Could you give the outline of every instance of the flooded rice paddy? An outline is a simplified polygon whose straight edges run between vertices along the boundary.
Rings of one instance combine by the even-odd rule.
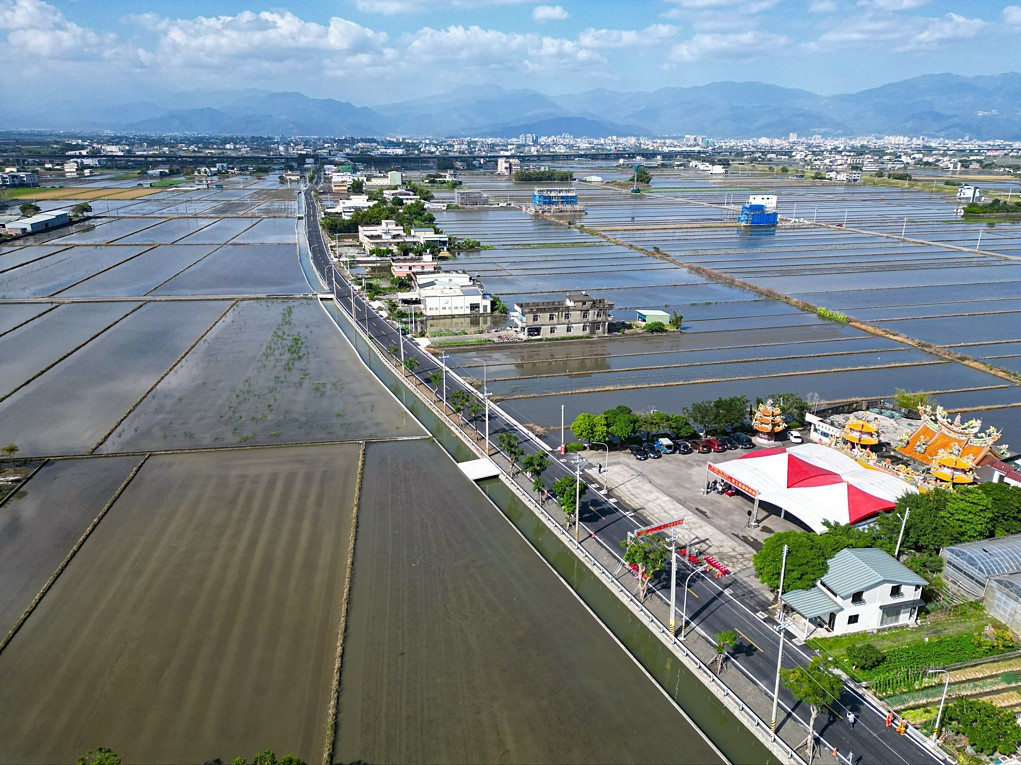
[[[458,365],[478,379],[485,360],[494,390],[523,417],[546,427],[558,421],[561,402],[570,416],[624,403],[638,410],[664,406],[673,411],[693,400],[737,393],[753,398],[779,389],[815,394],[823,401],[892,395],[896,389],[946,391],[935,398],[946,406],[1017,407],[1021,402],[1012,381],[823,319],[738,285],[720,282],[684,267],[688,263],[745,283],[795,297],[925,343],[949,347],[1012,372],[1021,366],[1008,350],[988,354],[970,343],[1021,343],[1021,322],[1014,305],[1021,294],[1021,224],[970,223],[955,219],[953,194],[880,186],[850,186],[741,173],[740,168],[718,179],[682,170],[655,170],[652,190],[636,198],[617,187],[576,183],[587,214],[568,227],[506,208],[465,209],[437,215],[448,233],[476,238],[496,249],[463,254],[451,265],[480,275],[486,288],[509,303],[559,298],[578,289],[615,302],[614,318],[634,321],[636,308],[682,313],[684,336],[615,338],[505,349],[495,345],[449,350]],[[777,193],[781,215],[799,222],[763,232],[748,232],[735,225],[736,212],[751,193]],[[467,174],[464,182],[497,200],[525,203],[533,185]],[[711,351],[701,366],[689,343],[698,336]],[[992,425],[1002,416],[1014,422],[1013,412],[999,407],[981,415]],[[576,167],[576,175],[613,176],[608,168]],[[995,388],[999,395],[986,398],[966,388]],[[805,332],[831,339],[806,345]],[[618,392],[585,393],[595,387],[616,387]],[[762,346],[752,358],[741,345]],[[842,355],[850,341],[853,355]]]
[[[343,673],[337,757],[428,762],[717,761],[711,749],[610,638],[370,372],[309,293],[296,257],[294,193],[269,180],[232,179],[230,189],[145,190],[88,181],[40,203],[47,209],[65,209],[73,198],[93,198],[95,219],[0,250],[0,442],[18,444],[20,457],[54,455],[0,511],[0,634],[14,623],[104,508],[109,508],[0,656],[0,761],[16,763],[69,761],[101,742],[130,763],[222,762],[268,748],[315,762],[323,748],[361,439],[394,439],[367,446],[349,635],[351,653]],[[598,730],[581,738],[568,732],[597,718]],[[559,226],[544,229],[566,241]]]

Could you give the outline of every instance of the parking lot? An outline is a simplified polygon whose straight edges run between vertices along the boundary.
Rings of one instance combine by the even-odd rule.
[[[718,463],[738,458],[756,451],[743,449],[711,454],[668,454],[659,459],[636,460],[629,451],[610,451],[608,472],[602,473],[599,469],[606,461],[606,451],[596,449],[580,453],[586,462],[583,466],[593,487],[602,487],[604,479],[611,495],[653,523],[659,523],[684,517],[685,523],[679,537],[682,544],[689,543],[701,552],[711,554],[736,573],[751,569],[752,557],[769,535],[783,530],[804,530],[789,519],[783,519],[765,506],[760,506],[758,513],[759,525],[754,528],[749,527],[752,499],[741,493],[731,496],[703,492],[707,479],[707,462]],[[792,446],[792,442],[778,442],[779,445]],[[565,458],[570,462],[575,456],[569,454]]]

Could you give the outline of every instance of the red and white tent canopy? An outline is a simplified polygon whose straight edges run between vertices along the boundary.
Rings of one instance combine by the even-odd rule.
[[[755,451],[735,460],[712,464],[711,471],[745,490],[749,488],[760,500],[773,504],[790,513],[818,533],[825,532],[824,520],[842,524],[855,523],[894,508],[897,499],[905,493],[916,491],[915,487],[890,474],[864,467],[842,452],[817,444],[805,444],[788,449],[777,447]]]

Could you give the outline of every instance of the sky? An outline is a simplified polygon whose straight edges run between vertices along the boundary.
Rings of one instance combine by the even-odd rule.
[[[465,84],[535,89],[552,95],[604,88],[620,91],[643,91],[728,80],[765,82],[825,94],[848,93],[928,73],[996,74],[1017,69],[1009,55],[1021,42],[1021,5],[979,0],[549,0],[293,0],[285,6],[257,0],[0,0],[0,104],[46,95],[129,101],[157,93],[248,88],[294,91],[370,106],[440,93]]]

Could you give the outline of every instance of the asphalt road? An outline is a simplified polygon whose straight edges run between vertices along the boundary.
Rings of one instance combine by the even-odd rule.
[[[780,635],[775,622],[757,616],[769,605],[752,589],[733,576],[717,580],[700,573],[691,576],[687,609],[691,622],[686,640],[695,639],[695,631],[709,639],[722,630],[735,629],[741,641],[731,652],[727,671],[740,671],[772,698]],[[846,685],[839,699],[834,699],[830,709],[821,711],[816,722],[816,732],[826,750],[835,747],[844,759],[853,753],[853,765],[903,765],[944,761],[910,736],[901,736],[885,726],[885,714]],[[313,266],[333,288],[334,294],[383,351],[403,343],[405,358],[416,357],[420,363],[413,374],[426,384],[430,373],[443,368],[436,358],[413,342],[407,341],[392,324],[377,314],[332,265],[318,222],[318,211],[312,195],[303,192],[306,228]],[[629,513],[598,493],[598,487],[590,485],[581,508],[582,537],[592,537],[619,559],[622,553],[621,541],[642,525]],[[551,457],[551,466],[542,474],[547,487],[562,477],[576,475],[574,466],[537,443],[532,435],[523,431],[498,408],[490,405],[489,432],[492,450],[497,450],[496,437],[500,432],[514,432],[526,454],[542,452]],[[806,706],[798,703],[781,684],[778,729],[793,724],[806,731],[810,712]],[[793,633],[788,633],[782,666],[807,665],[816,652],[792,642]],[[681,613],[684,584],[692,570],[686,562],[678,564],[677,603],[678,634],[683,620]],[[660,574],[650,588],[650,597],[657,597],[669,604],[669,570]],[[447,374],[447,396],[457,389],[479,398],[479,392]],[[849,710],[858,716],[853,731],[845,718]]]

